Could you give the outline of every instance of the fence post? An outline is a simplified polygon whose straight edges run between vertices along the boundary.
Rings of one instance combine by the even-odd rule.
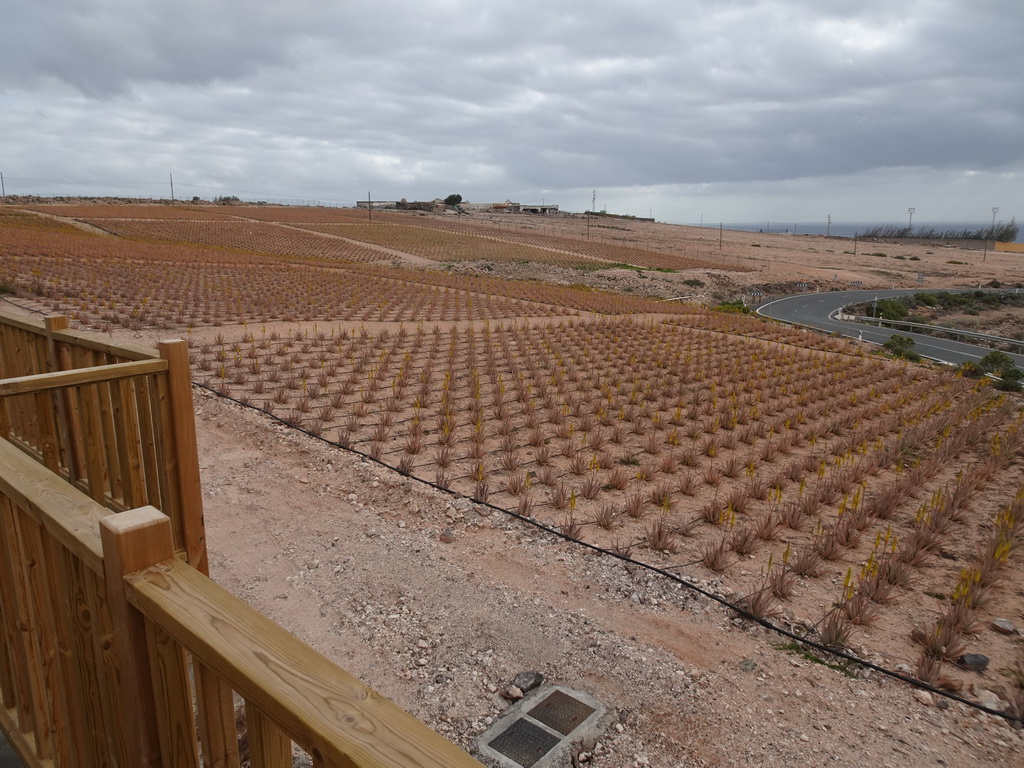
[[[104,559],[105,592],[113,630],[113,637],[118,663],[117,689],[121,700],[122,721],[118,740],[124,765],[151,766],[156,768],[162,764],[156,709],[150,677],[150,660],[144,618],[129,602],[126,595],[125,575],[174,557],[174,548],[169,518],[154,507],[148,506],[101,518],[100,529]]]
[[[194,413],[187,342],[183,340],[165,340],[158,343],[159,355],[168,362],[168,392],[176,469],[175,480],[178,484],[180,525],[189,564],[205,576],[209,575]],[[233,765],[239,760],[232,692],[224,683],[201,664],[195,664],[194,671],[201,736],[204,746],[204,762],[210,766]]]
[[[199,467],[187,344],[184,340],[165,340],[158,343],[159,355],[168,362],[168,388],[174,457],[176,467],[175,480],[178,486],[180,503],[180,527],[189,564],[205,575],[209,574],[207,558]]]

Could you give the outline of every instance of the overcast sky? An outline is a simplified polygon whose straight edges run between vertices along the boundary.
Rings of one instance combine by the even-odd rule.
[[[916,207],[915,221],[989,221],[995,205],[1001,221],[1024,211],[1024,11],[1019,0],[679,0],[659,2],[410,1],[238,0],[54,0],[26,3],[2,0],[0,34],[0,166],[7,194],[107,194],[167,197],[172,173],[177,197],[307,198],[350,204],[371,192],[374,199],[430,199],[457,191],[470,201],[554,202],[569,210],[585,210],[595,189],[598,208],[682,223],[761,221],[907,221],[907,207]]]

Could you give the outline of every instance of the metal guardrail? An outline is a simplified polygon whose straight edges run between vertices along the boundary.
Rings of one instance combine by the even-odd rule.
[[[865,316],[847,315],[840,313],[836,318],[857,321],[862,321],[899,327],[904,327],[908,329],[922,329],[926,331],[944,333],[956,337],[960,336],[984,340],[997,343],[1012,345],[1024,350],[1024,341],[965,330],[906,321],[901,321]]]

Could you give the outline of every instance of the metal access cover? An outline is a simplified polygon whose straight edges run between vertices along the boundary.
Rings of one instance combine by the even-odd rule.
[[[513,724],[490,743],[490,747],[509,758],[524,768],[532,768],[538,760],[560,743],[560,738],[556,737],[526,719],[516,719]]]
[[[605,707],[587,694],[562,687],[544,686],[511,707],[479,738],[478,747],[481,754],[502,768],[546,768],[567,752],[568,745],[596,731],[599,721],[605,715]]]
[[[559,690],[555,690],[539,704],[527,712],[530,716],[564,735],[568,735],[594,712],[595,708]]]

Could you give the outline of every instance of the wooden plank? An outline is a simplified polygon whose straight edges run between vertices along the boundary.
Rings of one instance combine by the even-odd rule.
[[[100,440],[103,448],[104,464],[107,474],[110,502],[119,502],[123,500],[123,492],[116,438],[115,433],[115,423],[109,383],[105,382],[90,386],[96,389],[100,408],[100,422],[101,430],[100,434],[86,435],[87,440]]]
[[[158,357],[156,350],[146,346],[123,342],[112,343],[104,337],[90,332],[70,330],[52,334],[55,340],[67,343],[105,355],[127,361],[140,361]]]
[[[228,685],[218,678],[214,672],[193,658],[193,670],[196,692],[201,749],[204,768],[239,768],[240,758],[233,701],[233,693]]]
[[[277,724],[314,759],[328,765],[458,768],[481,767],[473,758],[318,653],[186,564],[173,558],[125,578],[131,587],[129,598],[143,612]]]
[[[199,768],[198,749],[195,737],[196,729],[193,713],[193,700],[189,683],[188,668],[182,646],[159,625],[151,621],[146,621],[146,631],[149,642],[151,680],[155,697],[163,765],[178,768]]]
[[[118,722],[122,714],[117,705],[116,687],[117,671],[110,652],[113,645],[113,630],[106,605],[104,580],[102,576],[85,570],[83,574],[84,598],[84,607],[90,615],[83,617],[88,627],[86,638],[89,644],[88,651],[92,653],[91,664],[96,671],[95,704],[97,715],[97,724],[100,730],[98,750],[103,756],[102,761],[111,764],[117,764],[119,751],[118,734]]]
[[[158,346],[161,357],[168,362],[168,391],[174,439],[173,446],[175,457],[181,527],[184,545],[189,563],[203,574],[209,574],[206,547],[206,538],[203,517],[202,494],[187,344],[184,340],[160,341]]]
[[[58,702],[65,725],[68,749],[80,764],[87,764],[88,755],[92,754],[92,749],[85,736],[85,724],[82,714],[86,709],[86,702],[78,672],[79,664],[75,654],[72,626],[73,606],[70,572],[68,565],[70,557],[65,549],[48,533],[43,540],[47,555],[51,602],[54,608],[55,628],[62,680]]]
[[[51,335],[55,340],[128,360],[142,360],[157,357],[156,351],[149,347],[128,342],[112,342],[104,336],[92,332],[75,330],[67,330],[66,326]],[[0,310],[0,323],[34,335],[44,335],[46,331],[44,323],[30,317]]]
[[[103,517],[114,514],[66,483],[5,440],[0,440],[0,492],[20,508],[34,517],[67,549],[95,573],[103,573],[102,548],[97,524]]]
[[[107,382],[138,376],[160,373],[167,370],[167,361],[158,359],[87,367],[73,370],[39,373],[0,380],[0,397],[53,390],[68,387]]]
[[[99,503],[105,504],[110,493],[106,462],[106,454],[103,443],[102,418],[99,395],[94,384],[76,388],[82,416],[82,428],[83,448],[85,456],[85,477],[89,495]]]
[[[74,388],[65,388],[60,390],[64,403],[66,418],[64,426],[66,430],[68,455],[66,472],[70,483],[77,483],[84,478],[84,469],[85,464],[84,447],[85,441],[82,437],[82,418],[80,413],[78,393]],[[54,342],[57,359],[57,369],[61,370],[73,367],[73,360],[71,350],[67,345]]]
[[[154,432],[160,487],[160,510],[170,517],[175,547],[176,550],[184,550],[184,537],[181,524],[180,495],[177,480],[177,462],[174,444],[173,423],[170,411],[167,375],[159,375],[151,378],[151,406],[154,418]]]
[[[60,472],[60,451],[52,396],[48,393],[41,392],[34,394],[37,430],[36,436],[44,465],[54,473]]]
[[[0,726],[7,735],[8,742],[23,763],[29,768],[53,768],[53,761],[39,759],[34,753],[32,739],[20,730],[16,717],[12,717],[11,713],[0,710]]]
[[[49,759],[53,753],[52,731],[53,727],[52,702],[47,695],[46,662],[41,644],[40,629],[37,624],[30,571],[35,565],[32,561],[31,554],[24,551],[20,526],[25,517],[17,514],[7,498],[0,498],[0,540],[17,553],[11,569],[14,602],[10,607],[15,613],[22,658],[25,665],[24,678],[28,688],[21,694],[27,698],[19,702],[19,719],[25,731],[30,723],[34,742],[34,752],[40,759]]]
[[[125,398],[123,386],[126,381],[109,382],[106,386],[109,392],[112,411],[114,440],[114,451],[121,485],[120,495],[123,505],[129,509],[144,505],[140,492],[142,481],[138,456],[137,437],[137,428],[134,411],[134,399],[129,395]]]
[[[75,741],[71,718],[77,718],[77,713],[68,709],[66,693],[69,687],[60,647],[68,639],[61,634],[61,626],[58,616],[62,607],[55,600],[52,569],[49,557],[52,550],[48,545],[50,538],[43,527],[27,515],[21,515],[18,526],[21,546],[26,555],[26,581],[35,623],[34,632],[39,648],[44,686],[39,695],[45,700],[49,720],[46,737],[51,746],[52,755],[57,765],[72,765],[78,754],[73,748]]]
[[[67,419],[67,402],[66,391],[55,391],[50,394],[51,406],[53,414],[55,430],[55,440],[57,444],[57,466],[67,466],[71,450],[70,440],[66,425]],[[44,325],[47,335],[46,339],[47,371],[52,372],[60,370],[61,359],[56,344],[52,338],[52,332],[68,328],[68,317],[61,315],[51,315],[44,318]]]
[[[134,380],[135,387],[136,407],[138,415],[140,435],[140,447],[146,484],[146,503],[162,509],[160,482],[160,472],[158,466],[158,457],[156,445],[156,429],[154,421],[151,398],[151,393],[153,377],[144,377]]]
[[[122,717],[117,725],[119,732],[118,742],[134,766],[160,766],[161,757],[157,706],[150,683],[151,658],[144,618],[126,599],[124,578],[126,574],[172,557],[173,549],[169,519],[153,507],[143,507],[105,518],[99,524],[104,553],[106,601],[113,631],[112,639],[118,662],[117,691]]]
[[[89,594],[89,583],[94,575],[92,571],[85,568],[80,560],[66,554],[64,558],[64,569],[65,583],[70,603],[68,630],[70,639],[70,655],[75,664],[73,672],[81,695],[79,715],[87,752],[83,754],[82,763],[88,765],[102,765],[110,759],[100,692],[101,685],[100,678],[102,665],[97,663],[92,636],[95,630]]]
[[[44,333],[44,326],[42,322],[33,317],[14,313],[0,308],[0,323],[26,332],[40,334]]]
[[[7,671],[10,679],[5,683],[3,691],[3,701],[4,709],[16,709],[19,725],[24,724],[31,730],[31,712],[27,708],[30,697],[30,686],[26,676],[28,667],[18,622],[15,589],[15,571],[20,568],[20,559],[15,540],[11,540],[10,546],[0,547],[0,639],[4,647],[10,667]],[[0,496],[0,519],[5,519],[9,515],[14,514],[10,500]]]
[[[246,700],[246,713],[247,735],[251,768],[292,768],[292,754],[291,741],[285,733],[255,705]]]
[[[10,651],[8,643],[8,634],[6,629],[8,620],[4,611],[4,606],[9,604],[4,596],[5,592],[2,584],[5,567],[1,561],[0,563],[0,709],[11,709],[14,705],[14,675]],[[2,548],[0,548],[0,561],[4,558]]]

